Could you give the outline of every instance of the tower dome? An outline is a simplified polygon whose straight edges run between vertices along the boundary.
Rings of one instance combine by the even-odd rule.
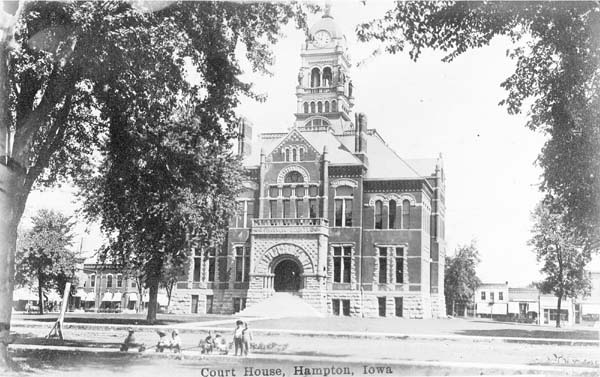
[[[322,30],[327,31],[330,35],[332,39],[344,38],[342,31],[331,15],[330,12],[330,8],[326,7],[325,11],[322,17],[314,24],[312,26],[309,31],[310,36],[314,36],[318,32]]]

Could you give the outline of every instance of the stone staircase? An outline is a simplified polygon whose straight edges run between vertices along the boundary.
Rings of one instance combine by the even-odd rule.
[[[301,298],[296,294],[287,292],[275,292],[272,296],[248,307],[236,315],[244,317],[267,317],[271,318],[294,317],[323,317],[325,316]]]

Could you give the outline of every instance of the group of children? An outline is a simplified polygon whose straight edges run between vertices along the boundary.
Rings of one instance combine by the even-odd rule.
[[[248,327],[248,324],[241,320],[237,320],[233,336],[233,343],[235,352],[235,356],[247,356],[249,352],[250,344],[252,340],[252,335]],[[215,353],[222,354],[227,354],[229,350],[229,346],[224,338],[219,333],[214,337],[210,330],[208,336],[198,344],[202,353],[209,354]],[[164,352],[165,349],[169,349],[181,356],[181,340],[177,330],[173,330],[171,334],[171,339],[168,339],[167,335],[164,331],[158,330],[159,340],[156,346],[156,352]],[[121,345],[120,350],[126,352],[131,348],[137,348],[140,353],[146,350],[145,344],[136,342],[133,328],[129,328],[127,337]]]

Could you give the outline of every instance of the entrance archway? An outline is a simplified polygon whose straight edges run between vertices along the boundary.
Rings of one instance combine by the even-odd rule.
[[[295,292],[300,290],[302,278],[301,276],[302,272],[301,268],[296,261],[289,259],[284,259],[277,264],[274,269],[274,290],[278,292]]]

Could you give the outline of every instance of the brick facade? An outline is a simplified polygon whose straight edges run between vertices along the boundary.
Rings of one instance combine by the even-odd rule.
[[[441,158],[422,160],[403,160],[391,149],[374,129],[368,129],[365,114],[353,115],[354,97],[348,57],[344,38],[330,15],[326,14],[310,30],[311,35],[302,48],[302,59],[296,91],[298,108],[294,125],[288,132],[262,134],[259,141],[252,144],[252,153],[242,147],[251,143],[240,139],[240,149],[249,177],[240,196],[240,213],[230,223],[227,240],[218,254],[213,281],[207,281],[209,260],[200,255],[192,265],[187,280],[179,283],[172,299],[172,311],[182,313],[199,312],[230,313],[259,302],[279,291],[292,291],[322,313],[358,316],[401,316],[407,318],[430,318],[444,315],[443,264],[445,253],[444,228],[444,176]],[[248,263],[239,254],[244,246],[249,250]]]

